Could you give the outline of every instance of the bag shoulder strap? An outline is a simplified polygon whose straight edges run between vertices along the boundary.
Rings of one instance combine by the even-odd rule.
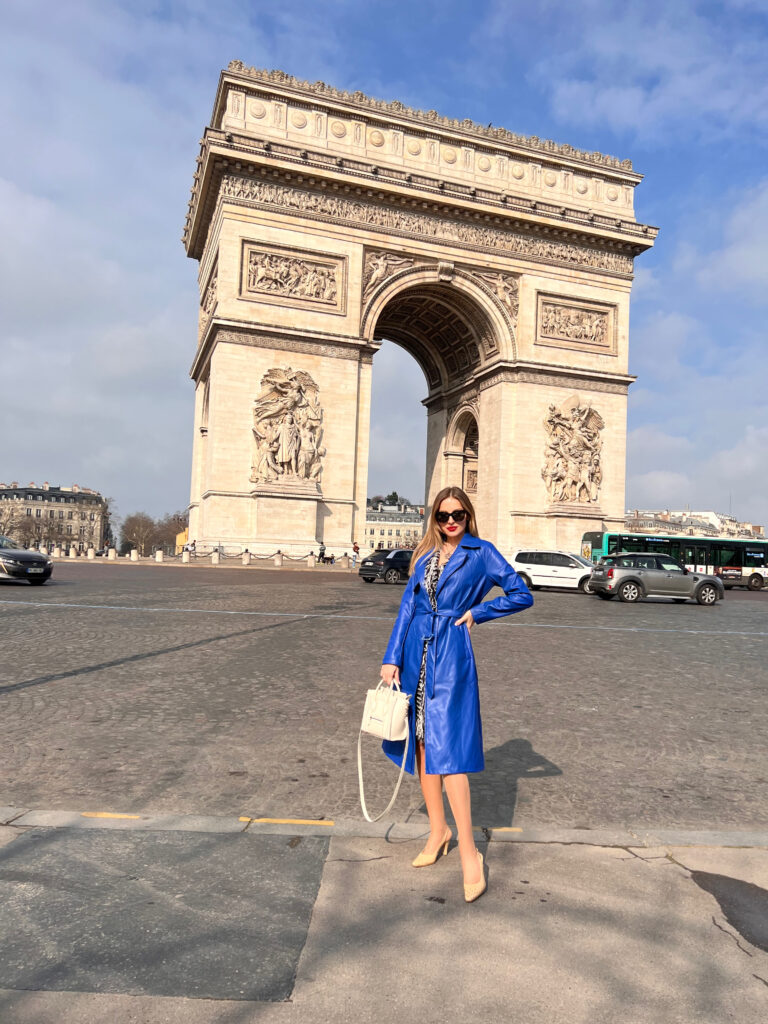
[[[396,800],[402,780],[410,741],[410,728],[408,728],[406,735],[404,751],[399,774],[392,797],[384,810],[379,814],[374,817],[370,816],[365,802],[362,762],[362,748],[361,750],[363,731],[360,730],[358,738],[358,771],[360,798],[362,810],[366,820],[372,823],[380,819],[389,812]]]

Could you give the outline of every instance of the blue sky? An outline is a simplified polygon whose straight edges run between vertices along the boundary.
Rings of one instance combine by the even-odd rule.
[[[121,515],[141,508],[155,515],[185,506],[188,499],[193,387],[187,376],[196,341],[196,264],[188,260],[179,241],[200,134],[210,115],[219,72],[232,58],[459,117],[630,158],[646,178],[636,191],[637,217],[662,229],[655,249],[637,260],[631,323],[631,371],[639,376],[630,393],[627,505],[712,507],[768,524],[768,383],[766,369],[768,302],[768,0],[626,4],[606,0],[524,3],[497,0],[397,2],[204,0],[6,1],[0,15],[0,115],[5,143],[0,152],[0,349],[5,387],[0,415],[0,480],[78,482],[115,497]],[[416,499],[423,484],[423,459],[413,436],[424,436],[423,377],[411,357],[387,343],[375,358],[370,493],[394,487]]]

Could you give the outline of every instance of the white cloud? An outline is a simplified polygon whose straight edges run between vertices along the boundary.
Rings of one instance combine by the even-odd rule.
[[[742,195],[725,222],[723,246],[709,255],[700,266],[698,280],[703,287],[744,293],[757,302],[765,304],[768,300],[768,247],[766,243],[768,236],[768,179],[764,179],[759,184]]]

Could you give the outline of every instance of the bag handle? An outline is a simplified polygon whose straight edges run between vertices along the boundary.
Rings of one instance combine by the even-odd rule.
[[[363,776],[362,763],[362,753],[361,749],[363,730],[360,730],[358,738],[358,771],[360,798],[362,810],[366,820],[372,823],[380,819],[389,812],[396,800],[402,780],[407,756],[410,739],[410,728],[407,726],[405,745],[400,771],[394,791],[393,795],[385,809],[379,814],[374,817],[370,816],[365,802]]]

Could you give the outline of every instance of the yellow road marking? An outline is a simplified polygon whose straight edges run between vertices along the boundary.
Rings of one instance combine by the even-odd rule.
[[[265,823],[274,824],[307,825],[318,825],[328,827],[334,827],[334,821],[330,820],[299,819],[277,818],[262,818],[240,817],[238,821],[243,822]]]
[[[523,829],[518,827],[492,827],[491,831],[496,832],[514,832],[519,833],[523,832]]]
[[[103,812],[82,812],[80,816],[94,818],[119,819],[140,820],[142,816],[140,815]]]

